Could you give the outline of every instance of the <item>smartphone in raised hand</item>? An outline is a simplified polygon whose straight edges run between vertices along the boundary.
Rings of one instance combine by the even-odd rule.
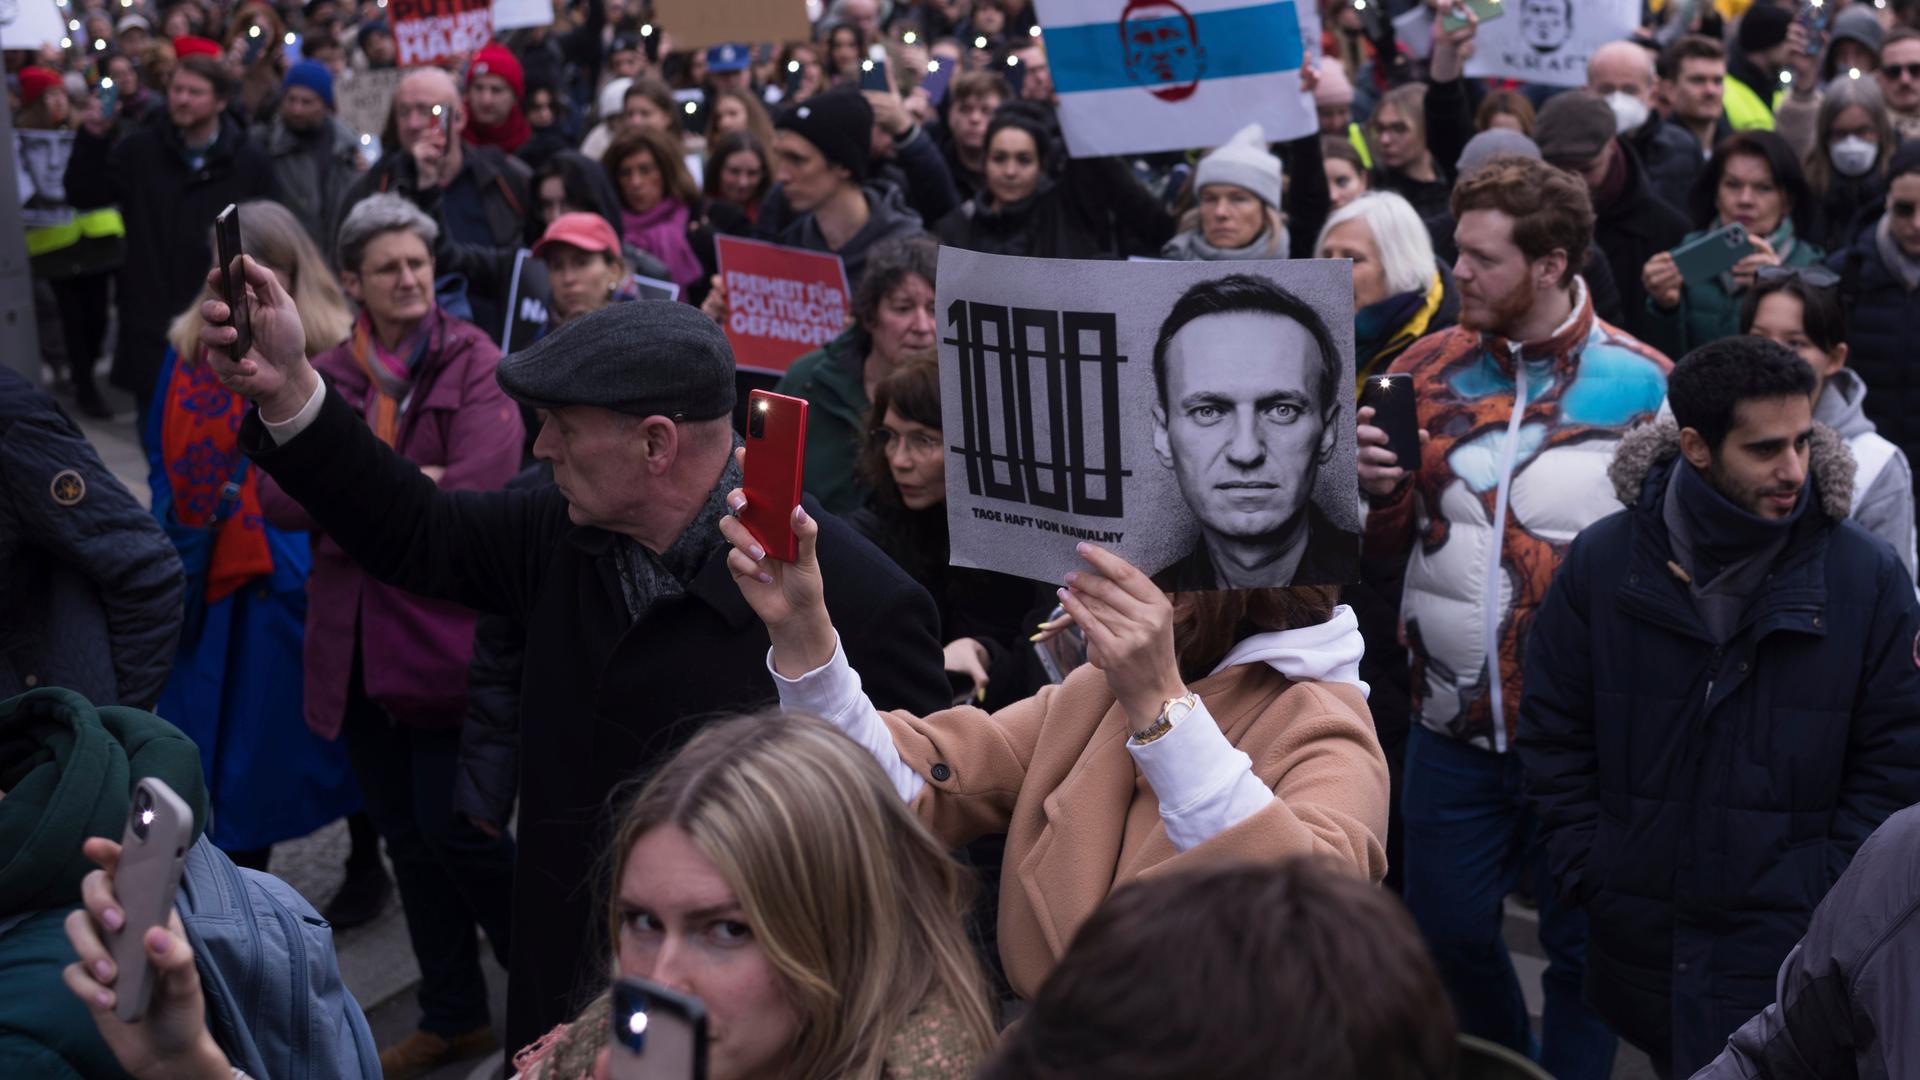
[[[743,486],[747,501],[738,517],[770,557],[791,563],[797,557],[798,542],[792,527],[792,511],[801,502],[808,403],[802,399],[755,389],[749,396]]]
[[[107,931],[107,942],[116,969],[114,1014],[123,1021],[136,1022],[147,1012],[154,979],[143,940],[152,927],[165,927],[176,896],[195,821],[189,805],[164,782],[151,776],[137,782],[132,793],[130,813],[123,832],[121,853],[113,875],[113,889],[125,919],[120,931]]]
[[[1698,283],[1729,271],[1754,250],[1746,229],[1736,222],[1714,230],[1674,249],[1669,252],[1684,282]]]
[[[864,90],[891,91],[892,85],[889,76],[887,52],[884,45],[876,43],[869,47],[868,57],[860,63],[859,89]]]
[[[1441,20],[1440,25],[1443,32],[1453,32],[1463,29],[1469,24],[1464,12],[1470,9],[1481,25],[1506,14],[1503,0],[1456,0],[1455,4]]]
[[[615,982],[611,995],[612,1029],[608,1059],[610,1080],[706,1080],[706,1016],[703,1004],[696,998],[679,993],[645,979],[623,977]]]
[[[236,361],[245,356],[252,344],[250,314],[247,306],[244,268],[241,262],[242,249],[238,204],[229,204],[216,218],[215,234],[217,254],[222,274],[223,298],[229,309],[229,325],[235,328],[238,336],[230,351]]]
[[[1369,376],[1360,393],[1359,406],[1374,408],[1372,424],[1382,429],[1388,436],[1387,448],[1395,454],[1397,466],[1412,473],[1420,469],[1420,452],[1419,431],[1412,374],[1403,373]]]

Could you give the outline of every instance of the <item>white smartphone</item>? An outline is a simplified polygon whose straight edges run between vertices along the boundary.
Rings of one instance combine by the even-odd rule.
[[[108,932],[108,944],[117,971],[115,1015],[124,1022],[135,1022],[145,1015],[152,991],[153,976],[143,941],[150,928],[166,925],[174,903],[187,851],[192,841],[194,820],[190,806],[163,781],[148,776],[135,784],[113,887],[125,920],[119,932]]]
[[[612,1027],[609,1066],[610,1080],[706,1080],[706,1025],[704,1005],[697,999],[644,979],[620,978],[612,988]]]

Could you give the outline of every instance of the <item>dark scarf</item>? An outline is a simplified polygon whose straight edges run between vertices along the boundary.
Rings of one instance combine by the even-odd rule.
[[[1592,193],[1592,204],[1596,210],[1610,210],[1626,192],[1631,176],[1625,153],[1617,140],[1611,140],[1607,143],[1610,154],[1610,163],[1604,180]]]
[[[1717,642],[1730,640],[1749,599],[1787,544],[1815,495],[1809,478],[1791,515],[1778,519],[1762,518],[1731,502],[1705,479],[1700,471],[1681,458],[1674,463],[1661,508],[1675,562],[1690,575],[1689,590],[1698,611]]]
[[[1430,329],[1433,316],[1443,298],[1437,270],[1421,288],[1394,295],[1358,310],[1355,315],[1355,354],[1358,360],[1357,378],[1362,381],[1384,364],[1388,364],[1411,344]]]
[[[725,501],[727,493],[743,485],[742,473],[733,454],[729,452],[724,469],[695,517],[666,550],[656,555],[629,536],[619,534],[614,552],[623,594],[633,621],[637,623],[658,600],[682,595],[716,549],[726,543],[719,530],[719,521],[729,512]],[[733,444],[736,449],[744,444],[736,434]]]

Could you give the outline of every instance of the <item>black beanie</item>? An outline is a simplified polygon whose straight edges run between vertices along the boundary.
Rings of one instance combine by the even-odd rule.
[[[776,120],[775,129],[795,132],[812,143],[830,163],[845,167],[856,184],[867,177],[874,118],[872,107],[861,93],[852,89],[840,89],[814,96],[782,112]]]
[[[1740,19],[1737,37],[1738,48],[1743,52],[1761,52],[1773,48],[1786,40],[1793,16],[1787,9],[1759,2]]]
[[[1040,157],[1040,163],[1043,173],[1050,171],[1054,163],[1058,136],[1052,112],[1045,106],[1035,102],[1015,99],[1004,103],[996,109],[989,121],[985,144],[990,145],[994,136],[998,131],[1011,127],[1026,131],[1032,138]]]

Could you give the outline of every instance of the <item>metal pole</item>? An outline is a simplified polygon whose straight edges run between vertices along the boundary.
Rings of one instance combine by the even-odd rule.
[[[14,136],[10,111],[0,107],[0,361],[17,370],[38,385],[40,381],[41,359],[37,331],[32,281],[21,218]]]

